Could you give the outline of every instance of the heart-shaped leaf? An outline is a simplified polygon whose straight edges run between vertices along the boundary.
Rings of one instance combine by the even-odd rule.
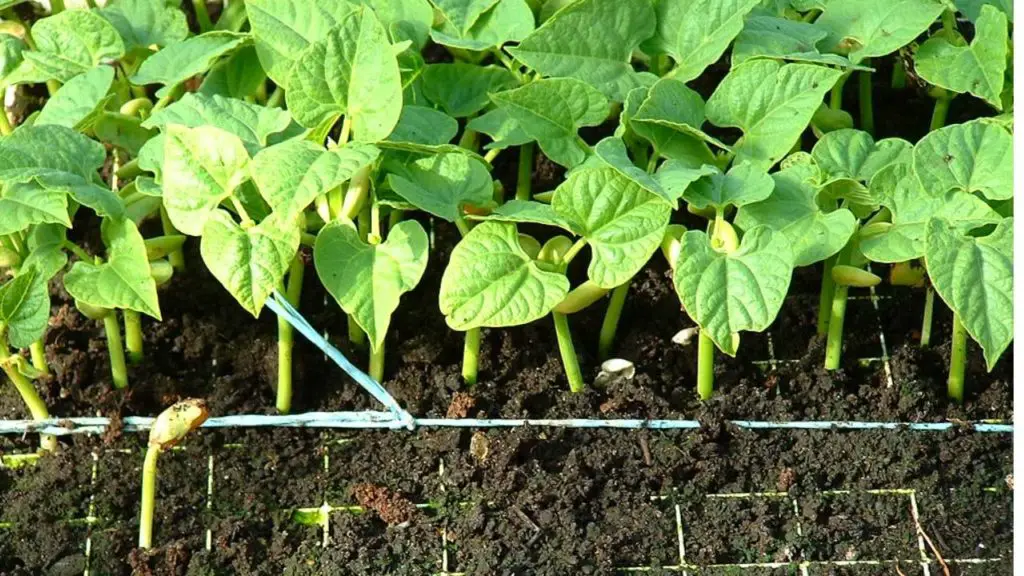
[[[1002,220],[990,235],[978,238],[965,235],[941,219],[932,219],[928,224],[925,259],[930,279],[937,293],[960,318],[966,330],[982,347],[990,371],[1013,338],[1013,217]]]
[[[515,225],[496,222],[484,222],[473,228],[453,250],[441,282],[439,301],[440,308],[451,328],[464,331],[479,327],[499,327],[526,324],[547,315],[568,293],[569,283],[564,274],[543,270],[521,247]]]
[[[428,0],[356,0],[355,4],[363,4],[371,7],[390,34],[394,43],[409,40],[417,50],[423,49],[429,37],[434,18],[433,8]]]
[[[31,29],[36,49],[24,51],[25,64],[30,65],[27,81],[36,82],[53,79],[65,83],[80,74],[87,72],[102,63],[118,59],[125,54],[125,46],[116,28],[95,12],[84,10],[68,10],[37,21]]]
[[[321,40],[309,46],[297,59],[290,75],[286,95],[289,110],[300,124],[309,128],[334,123],[343,113],[351,119],[353,136],[360,141],[373,142],[385,139],[398,122],[402,109],[402,85],[399,67],[386,32],[372,10],[365,8],[347,16]]]
[[[928,29],[948,6],[948,2],[941,0],[832,0],[826,4],[823,14],[813,23],[828,32],[828,36],[821,44],[826,50],[847,55],[852,62],[858,63],[867,58],[887,55],[908,44]]]
[[[227,199],[243,181],[248,179],[249,156],[240,139],[232,134],[211,126],[188,128],[178,125],[169,125],[165,134],[163,169],[163,201],[169,217],[175,228],[188,235],[198,236],[202,234],[207,219],[223,200]]]
[[[387,139],[388,141],[406,142],[429,145],[441,145],[450,142],[458,132],[458,124],[456,120],[443,112],[423,106],[407,105],[402,108],[401,116],[398,123]]]
[[[587,84],[571,78],[557,78],[532,82],[520,88],[492,94],[491,99],[516,122],[524,133],[537,142],[542,150],[552,161],[570,168],[580,164],[586,159],[588,147],[577,134],[579,127],[599,125],[608,114],[608,102],[602,94]]]
[[[975,36],[968,46],[955,45],[942,36],[933,37],[920,46],[915,55],[915,71],[929,83],[957,93],[969,92],[989,103],[998,110],[1002,110],[1001,97],[1007,63],[1008,35],[1006,15],[995,7],[985,5],[975,25]]]
[[[151,275],[144,240],[133,222],[128,219],[105,219],[100,227],[107,250],[107,260],[101,264],[77,261],[64,277],[65,288],[74,299],[96,307],[111,309],[125,309],[144,313],[158,320],[161,316],[155,282]]]
[[[991,200],[1003,200],[1013,197],[1013,144],[1012,137],[1004,128],[977,120],[966,123],[951,125],[930,133],[919,141],[914,149],[914,169],[926,190],[933,193],[954,189],[972,193],[977,192]]]
[[[558,215],[571,223],[576,233],[585,238],[593,253],[587,273],[591,281],[604,288],[614,288],[628,281],[643,267],[660,244],[671,214],[671,207],[661,198],[647,191],[612,168],[599,168],[574,172],[556,189],[552,201],[552,207]]]
[[[468,219],[483,221],[492,221],[514,223],[538,224],[560,228],[569,232],[575,233],[576,229],[573,224],[555,211],[551,205],[539,202],[513,199],[503,204],[487,215],[467,215]]]
[[[732,68],[716,89],[706,104],[707,119],[716,126],[740,128],[744,135],[734,146],[737,162],[747,161],[766,170],[788,152],[807,126],[823,98],[843,73],[839,70],[803,63],[782,64],[768,60],[751,60]]]
[[[483,205],[492,199],[493,185],[490,174],[483,163],[471,157],[462,154],[448,153],[420,158],[406,165],[401,173],[388,174],[387,182],[394,192],[418,208],[452,223],[462,215],[462,204]]]
[[[164,47],[186,40],[189,32],[185,14],[176,8],[170,6],[165,2],[150,0],[119,0],[109,3],[96,12],[117,29],[128,50],[147,51],[153,45]]]
[[[88,129],[95,120],[99,110],[114,80],[114,68],[107,66],[100,66],[90,71],[75,77],[59,89],[47,102],[36,118],[34,125],[39,126],[54,124],[84,131]]]
[[[764,226],[760,226],[747,231],[738,250],[730,254],[715,251],[707,234],[701,231],[687,231],[682,237],[680,250],[674,273],[674,282],[678,296],[688,314],[725,354],[735,356],[738,339],[734,340],[733,335],[741,331],[764,331],[774,320],[787,294],[792,274],[792,251],[785,236]]]
[[[468,32],[482,15],[497,4],[499,0],[429,0],[440,13],[443,19],[461,33]]]
[[[4,325],[8,343],[15,348],[26,348],[44,335],[47,326],[50,310],[50,302],[47,284],[48,279],[33,269],[29,269],[0,287],[0,325]]]
[[[495,66],[478,66],[463,62],[428,64],[423,70],[423,92],[431,102],[440,107],[448,114],[456,118],[468,117],[478,113],[490,104],[488,94],[516,86],[516,80],[511,72],[503,68]]]
[[[56,223],[71,229],[71,221],[69,216],[66,191],[56,188],[47,188],[34,179],[27,182],[20,182],[7,186],[0,194],[0,236],[26,230],[32,225],[46,223]]]
[[[467,31],[461,31],[449,21],[443,21],[439,29],[432,30],[430,36],[435,43],[454,48],[475,51],[483,51],[500,47],[508,42],[515,42],[525,39],[534,29],[534,17],[527,0],[499,0],[491,9],[481,15]]]
[[[288,89],[288,79],[295,65],[295,61],[308,46],[325,38],[330,30],[358,8],[348,1],[324,2],[317,0],[247,0],[245,5],[254,38],[258,56],[267,74],[275,83]]]
[[[236,51],[227,58],[217,63],[204,78],[198,93],[210,96],[217,95],[240,99],[254,97],[267,81],[267,76],[260,63],[254,45],[246,45]]]
[[[758,4],[760,0],[695,0],[684,2],[661,0],[655,3],[657,14],[657,28],[655,36],[645,44],[655,51],[669,54],[678,65],[671,73],[672,77],[683,82],[687,82],[698,77],[710,65],[717,61],[744,27],[744,17]]]
[[[640,107],[629,119],[630,125],[637,134],[653,143],[658,154],[679,146],[675,140],[695,139],[710,143],[721,149],[730,149],[726,145],[702,131],[701,127],[705,120],[705,104],[700,95],[686,86],[683,82],[670,78],[664,78],[649,88],[647,95]],[[686,143],[686,148],[692,148],[694,144]],[[671,153],[664,155],[672,157]]]
[[[775,16],[751,14],[747,19],[742,31],[736,38],[732,54],[732,64],[737,65],[749,59],[759,57],[832,65],[853,69],[863,69],[863,67],[853,65],[848,59],[835,54],[823,54],[818,51],[817,44],[829,35],[826,30],[812,23]]]
[[[379,244],[367,244],[350,224],[336,221],[323,228],[317,237],[314,254],[316,268],[321,281],[343,310],[353,318],[366,333],[372,347],[376,350],[383,345],[392,315],[398,306],[401,295],[413,289],[419,282],[426,268],[429,255],[429,240],[421,225],[415,221],[402,221],[391,229],[386,240]]]
[[[518,122],[504,109],[499,108],[488,112],[469,121],[466,128],[488,135],[493,141],[484,146],[486,150],[501,149],[518,146],[535,141],[532,137],[524,131]]]
[[[719,172],[701,178],[689,186],[682,196],[692,206],[698,209],[703,209],[709,206],[719,213],[724,213],[728,206],[738,207],[762,201],[770,196],[774,188],[774,181],[766,172],[748,163],[735,165],[726,173]]]
[[[259,224],[248,228],[241,228],[226,210],[216,210],[210,214],[204,227],[200,247],[201,256],[208,269],[235,298],[241,306],[254,316],[258,316],[266,300],[280,285],[299,247],[300,233],[296,219],[274,214]]]
[[[198,74],[208,71],[218,59],[251,42],[251,36],[227,31],[212,31],[169,46],[146,59],[135,75],[131,78],[132,82],[139,85],[160,84],[164,86],[156,95],[163,96],[174,86]]]
[[[842,129],[825,133],[812,150],[812,157],[823,174],[823,182],[839,179],[848,179],[868,183],[878,171],[890,164],[911,162],[913,145],[906,141],[898,138],[890,138],[881,140],[876,143],[870,134],[859,130],[849,129]]]
[[[597,144],[594,149],[596,157],[602,160],[604,164],[613,168],[623,176],[637,184],[645,190],[662,198],[675,208],[678,198],[670,195],[656,178],[636,166],[629,157],[624,142],[618,137],[607,137]]]
[[[508,50],[517,59],[545,77],[572,77],[587,83],[614,101],[623,101],[630,90],[641,85],[639,77],[630,64],[632,54],[642,41],[650,37],[655,29],[656,17],[650,2],[646,0],[624,2],[620,0],[579,0],[558,11],[517,46]]]

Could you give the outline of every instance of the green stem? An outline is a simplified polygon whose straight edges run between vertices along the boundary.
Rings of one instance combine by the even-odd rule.
[[[714,388],[714,355],[715,345],[712,339],[708,336],[704,330],[700,330],[698,338],[698,364],[697,387],[699,397],[703,400],[707,400],[712,397]]]
[[[0,136],[6,136],[12,133],[13,127],[8,118],[6,113],[6,109],[2,102],[0,102]]]
[[[831,315],[829,320],[825,362],[825,369],[830,370],[835,370],[839,368],[842,351],[844,322],[847,303],[847,299],[849,287],[845,285],[835,285],[831,308]]]
[[[859,104],[861,129],[870,134],[874,134],[874,123],[872,97],[872,73],[868,71],[861,71],[859,74]],[[869,60],[865,60],[865,65],[869,65]]]
[[[108,345],[108,349],[111,365],[111,370],[114,386],[119,389],[125,389],[128,385],[128,375],[120,326],[117,320],[116,310],[112,310],[105,317],[103,321]]]
[[[529,200],[531,196],[532,176],[534,157],[534,144],[531,142],[521,146],[519,152],[518,169],[516,191],[516,199],[521,200]]]
[[[204,33],[213,29],[213,24],[209,15],[208,9],[206,4],[206,0],[192,0],[192,5],[194,9],[198,25],[199,25],[200,33]]]
[[[279,86],[275,86],[274,90],[271,93],[266,103],[266,107],[271,108],[280,108],[285,101],[285,92],[283,88]]]
[[[349,220],[354,220],[362,209],[368,195],[370,186],[370,167],[365,167],[357,172],[350,181],[345,196],[341,212],[341,216]]]
[[[891,80],[891,86],[893,90],[901,90],[906,88],[906,70],[902,63],[897,61],[894,64]]]
[[[138,158],[129,161],[118,168],[116,172],[117,179],[124,181],[133,179],[142,174],[143,170],[139,165]]]
[[[627,282],[615,288],[612,292],[607,310],[602,325],[599,338],[599,359],[604,360],[609,357],[613,346],[620,318],[629,289],[631,281]]]
[[[471,151],[476,151],[478,140],[478,134],[476,131],[466,128],[463,133],[457,145]]]
[[[967,332],[960,319],[959,315],[954,314],[953,325],[952,346],[947,387],[949,397],[958,402],[963,402],[967,348]]]
[[[154,445],[150,445],[147,450],[142,473],[142,486],[140,512],[138,548],[147,549],[152,546],[152,535],[157,479],[157,466],[160,448]]]
[[[90,255],[83,249],[73,242],[65,239],[63,242],[63,246],[70,251],[81,260],[89,263],[94,262],[95,258]]]
[[[168,236],[177,235],[179,232],[175,229],[163,204],[161,202],[160,211],[160,216],[163,233]],[[179,272],[185,271],[185,261],[183,253],[181,249],[177,249],[168,255],[168,259],[174,269]]]
[[[64,0],[50,0],[51,11],[51,15],[56,15],[65,10],[65,4]]]
[[[385,346],[383,342],[378,348],[371,345],[370,347],[369,366],[369,376],[379,383],[383,382],[385,361]]]
[[[936,99],[930,124],[929,131],[934,131],[942,128],[945,124],[952,98],[946,97],[942,97],[937,99]]]
[[[830,101],[830,107],[834,110],[840,110],[842,106],[843,89],[851,73],[848,71],[841,76],[831,90]]]
[[[366,341],[366,336],[352,316],[348,316],[347,319],[348,333],[348,337],[351,344],[356,347],[361,347],[365,345]]]
[[[10,363],[11,354],[5,342],[0,342],[0,366],[20,395],[34,420],[45,420],[50,418],[47,407],[30,380],[20,373],[14,365]],[[42,450],[52,451],[57,448],[56,436],[44,434],[40,436]]]
[[[925,307],[922,322],[920,346],[923,348],[930,346],[930,338],[931,334],[935,295],[934,288],[930,285],[926,288]]]
[[[836,262],[837,257],[833,256],[825,260],[823,269],[819,299],[817,326],[817,331],[818,335],[825,335],[828,330],[829,321],[831,310],[831,304],[834,292],[834,283],[832,277],[832,269]]]
[[[481,328],[474,328],[466,331],[463,354],[462,376],[465,383],[469,388],[475,386],[478,380],[478,373],[479,351],[481,340]]]
[[[292,325],[282,318],[278,318],[278,334],[279,352],[277,393],[276,408],[282,414],[289,413],[291,408],[293,375],[292,365],[294,340]],[[293,307],[298,309],[304,279],[305,265],[301,254],[297,254],[290,264],[287,287],[285,293],[286,298]]]
[[[185,86],[184,82],[181,82],[167,90],[164,96],[160,98],[154,106],[152,112],[154,113],[162,109],[177,100],[185,91]]]
[[[47,363],[44,344],[42,339],[33,342],[30,346],[30,350],[31,360],[34,368],[44,375],[48,377],[51,373]]]
[[[141,321],[141,315],[136,311],[125,309],[124,314],[125,339],[129,362],[133,365],[141,364],[144,356],[144,348]]]
[[[558,345],[564,368],[568,381],[571,392],[575,393],[583,390],[585,385],[583,380],[573,342],[567,316],[556,312],[552,312],[555,326]]]
[[[957,28],[956,18],[954,10],[945,10],[941,16],[942,25],[944,30],[948,33],[956,32]]]

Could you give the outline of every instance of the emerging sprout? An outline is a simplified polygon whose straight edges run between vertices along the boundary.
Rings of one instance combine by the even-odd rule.
[[[202,425],[208,417],[208,409],[205,401],[201,399],[188,399],[179,402],[164,410],[157,418],[150,431],[148,447],[143,469],[139,533],[139,548],[150,548],[152,544],[152,527],[155,502],[158,457],[160,453],[169,449],[180,442],[188,433]]]

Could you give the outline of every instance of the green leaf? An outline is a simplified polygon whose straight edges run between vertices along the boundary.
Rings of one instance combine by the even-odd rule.
[[[366,244],[351,224],[338,221],[326,225],[317,236],[314,252],[315,266],[322,283],[339,305],[366,333],[373,349],[378,350],[383,345],[392,315],[398,306],[401,295],[411,290],[417,285],[424,274],[429,256],[429,238],[417,221],[403,221],[391,229],[386,240],[378,244]]]
[[[1006,70],[1008,45],[1007,16],[996,8],[987,5],[982,7],[981,15],[976,22],[974,38],[968,46],[955,45],[943,36],[934,36],[920,46],[915,55],[915,70],[920,77],[932,84],[957,93],[968,92],[986,101],[998,110],[1002,110],[1001,94],[1004,86],[1004,75]]]
[[[60,225],[54,224],[35,225],[29,233],[28,238],[29,255],[22,263],[21,270],[35,270],[46,283],[67,265],[68,258],[64,250],[67,229]]]
[[[723,214],[729,206],[738,207],[759,202],[769,197],[774,189],[774,181],[766,172],[748,163],[735,165],[726,173],[719,172],[699,179],[687,188],[683,197],[693,207],[700,209],[710,207]]]
[[[273,210],[287,215],[296,214],[304,210],[319,196],[349,180],[360,169],[373,163],[379,155],[379,150],[371,145],[351,142],[328,150],[307,140],[295,139],[269,147],[257,153],[250,164],[250,173],[262,196]]]
[[[586,157],[588,148],[577,133],[579,127],[599,125],[607,117],[609,103],[600,92],[580,81],[568,78],[558,78],[533,82],[517,89],[492,94],[491,98],[498,107],[506,112],[529,137],[537,141],[541,149],[552,161],[570,168],[582,163]]]
[[[875,142],[871,135],[866,132],[852,129],[842,129],[826,133],[812,148],[812,157],[824,175],[824,180],[847,179],[868,183],[879,170],[893,163],[907,163],[911,162],[913,145],[906,141],[898,138],[889,138]]]
[[[551,205],[557,214],[571,223],[576,233],[584,237],[591,249],[592,255],[587,276],[600,287],[611,289],[625,283],[643,267],[660,244],[672,210],[665,200],[647,191],[612,168],[575,171],[555,190]]]
[[[138,71],[131,79],[132,83],[139,85],[158,84],[165,85],[156,95],[162,96],[174,86],[198,74],[208,71],[218,59],[251,42],[251,36],[227,31],[212,31],[166,47],[144,61]]]
[[[182,99],[156,112],[141,124],[145,128],[158,128],[164,131],[171,123],[193,128],[204,126],[212,126],[233,134],[241,139],[250,154],[255,154],[271,142],[275,135],[285,132],[296,132],[294,125],[288,112],[277,108],[269,108],[239,100],[216,95],[186,94]],[[157,156],[162,157],[162,152]]]
[[[928,222],[925,260],[930,279],[937,293],[960,318],[967,331],[982,347],[989,372],[1013,338],[1013,218],[1003,219],[990,235],[980,238],[966,236],[938,218]]]
[[[358,8],[346,1],[323,2],[319,0],[247,0],[245,4],[258,56],[268,76],[277,84],[289,90],[288,79],[298,57],[308,46],[325,38],[328,32]]]
[[[642,85],[630,63],[632,54],[642,41],[650,37],[654,32],[656,21],[654,10],[648,0],[623,1],[619,0],[579,0],[560,10],[521,42],[519,46],[508,50],[517,59],[542,75],[548,77],[571,77],[587,82],[615,101],[623,101],[630,90]]]
[[[95,137],[102,142],[125,149],[133,156],[138,156],[143,146],[149,141],[157,136],[157,130],[146,129],[141,126],[142,121],[138,117],[124,115],[119,113],[100,110],[91,129]]]
[[[903,262],[925,256],[925,238],[928,222],[933,218],[942,218],[964,233],[986,224],[998,222],[1001,217],[979,197],[956,190],[926,190],[909,164],[898,164],[883,169],[872,182],[872,186],[882,198],[881,203],[892,211],[892,225],[882,234],[863,237],[860,241],[860,251],[873,262]]]
[[[942,192],[952,189],[981,194],[990,200],[1003,200],[1013,197],[1013,143],[1011,134],[997,126],[976,120],[967,123],[951,125],[930,133],[919,141],[914,149],[913,166],[925,189],[931,192]]]
[[[657,179],[635,165],[629,157],[624,142],[618,137],[607,137],[598,143],[594,150],[596,155],[604,164],[613,168],[623,176],[632,181],[648,192],[663,198],[669,204],[675,208],[678,199],[665,190]]]
[[[731,69],[707,102],[706,113],[709,121],[717,126],[740,128],[744,134],[734,147],[737,162],[747,161],[766,169],[784,156],[792,147],[806,127],[822,99],[841,75],[841,71],[809,64],[794,63],[786,64],[765,60],[751,60]]]
[[[775,185],[772,194],[762,201],[744,206],[737,212],[735,223],[740,229],[749,230],[761,226],[766,226],[784,235],[789,241],[793,254],[793,264],[798,267],[807,266],[826,259],[838,253],[848,242],[855,230],[856,218],[850,211],[844,208],[825,213],[816,201],[817,189],[803,178],[803,170],[797,166],[779,171],[772,175]]]
[[[432,30],[430,36],[435,43],[454,48],[474,51],[478,52],[500,47],[507,42],[517,42],[524,39],[533,31],[535,26],[533,13],[525,0],[500,0],[493,8],[482,15],[468,31],[461,32],[450,22],[443,22],[441,28]]]
[[[398,123],[392,132],[386,139],[390,141],[409,142],[430,145],[439,145],[448,143],[454,138],[458,131],[458,123],[455,119],[440,111],[422,106],[407,105],[402,108],[402,113]]]
[[[31,64],[36,82],[52,79],[64,83],[104,62],[118,59],[125,54],[125,46],[117,30],[108,22],[94,12],[82,10],[67,10],[56,15],[41,19],[32,26],[32,34],[37,50],[24,51],[23,55],[27,63]]]
[[[241,183],[249,178],[248,167],[250,158],[240,139],[232,134],[211,126],[188,128],[173,124],[168,126],[165,135],[162,188],[164,205],[171,221],[178,230],[189,235],[198,236],[202,234],[206,222],[210,215]]]
[[[948,4],[943,0],[831,0],[814,24],[828,32],[828,36],[821,45],[829,51],[847,55],[852,62],[857,63],[867,58],[887,55],[908,44],[925,31],[937,20]]]
[[[218,95],[234,98],[242,99],[255,95],[265,82],[267,77],[260,63],[254,46],[247,45],[234,52],[231,56],[215,65],[205,77],[198,93],[211,96]]]
[[[675,79],[685,82],[695,79],[710,65],[719,59],[744,26],[744,17],[758,4],[760,0],[695,0],[683,2],[670,0],[657,0],[655,4],[657,15],[657,28],[655,36],[644,46],[649,51],[667,53],[678,65],[670,74]]]
[[[494,221],[499,222],[536,224],[557,227],[573,233],[577,230],[571,222],[556,212],[550,204],[532,201],[512,199],[497,208],[488,215],[467,215],[468,219],[483,221]]]
[[[7,340],[13,348],[26,348],[44,335],[48,322],[50,310],[50,302],[46,278],[42,274],[30,269],[0,287],[0,325],[5,325]]]
[[[240,227],[226,210],[216,210],[210,214],[202,231],[200,250],[202,258],[208,269],[235,298],[241,306],[254,316],[258,316],[266,300],[280,285],[299,247],[300,235],[297,219],[275,214],[257,225],[247,228]]]
[[[461,208],[464,204],[481,205],[491,200],[493,193],[493,184],[486,166],[478,160],[465,155],[448,153],[418,159],[409,164],[402,174],[389,174],[387,178],[388,184],[394,192],[418,208],[450,222],[457,220],[462,214]]]
[[[298,56],[290,76],[286,96],[288,107],[298,122],[311,129],[326,123],[334,123],[343,113],[351,119],[353,137],[361,141],[374,142],[386,139],[398,122],[402,109],[402,84],[398,64],[385,30],[371,10],[363,9],[345,18],[321,40],[313,44]]]
[[[483,222],[472,229],[453,250],[441,282],[439,300],[440,308],[451,328],[464,331],[479,327],[500,327],[526,324],[547,315],[568,293],[569,283],[564,274],[544,270],[522,249],[515,225],[496,222]]]
[[[708,164],[703,164],[695,166],[687,162],[671,159],[662,164],[654,176],[669,197],[676,202],[685,195],[688,187],[703,177],[720,173],[714,165]]]
[[[461,33],[468,32],[481,16],[497,4],[499,0],[429,0],[440,13],[443,19]]]
[[[6,87],[6,78],[16,70],[23,60],[22,52],[25,48],[24,43],[17,37],[4,33],[0,33],[0,88]]]
[[[86,182],[91,181],[105,161],[106,155],[103,145],[63,126],[48,125],[44,126],[23,126],[8,136],[0,139],[0,188],[19,182],[26,182],[34,178],[56,178],[66,182],[69,176],[75,176]]]
[[[495,109],[473,119],[468,122],[467,129],[488,135],[493,141],[484,146],[487,150],[508,148],[522,145],[534,141],[532,137],[524,131],[518,122],[504,109]]]
[[[114,68],[107,66],[100,66],[90,71],[75,77],[65,84],[47,102],[34,121],[36,126],[55,124],[75,129],[86,130],[93,123],[114,80]]]
[[[637,134],[653,143],[657,151],[681,148],[688,151],[699,145],[689,140],[695,139],[705,141],[727,151],[729,147],[703,132],[701,128],[704,122],[705,103],[698,93],[688,88],[682,81],[670,78],[664,78],[651,86],[642,104],[629,118],[630,125]]]
[[[152,45],[164,47],[186,40],[189,32],[185,15],[179,10],[170,6],[164,0],[118,0],[109,4],[96,12],[115,27],[122,38],[128,50],[148,51]]]
[[[429,37],[434,15],[431,4],[426,0],[353,0],[348,1],[355,3],[360,3],[370,6],[388,31],[394,43],[409,40],[417,50],[421,50],[426,44]]]
[[[100,308],[134,310],[160,320],[161,316],[155,282],[151,276],[144,240],[133,222],[127,219],[105,219],[100,227],[107,250],[107,259],[105,263],[76,262],[64,277],[64,284],[67,291],[74,299]]]
[[[441,107],[446,113],[455,118],[471,117],[490,105],[489,94],[513,87],[517,84],[515,77],[509,70],[495,66],[478,66],[463,62],[448,63],[427,65],[423,71],[423,91],[427,98],[434,104]]]
[[[973,22],[977,21],[981,14],[984,6],[989,5],[996,7],[1009,17],[1010,22],[1013,22],[1013,0],[955,0],[955,4],[961,13]]]
[[[763,15],[751,15],[747,19],[743,29],[736,38],[732,54],[732,64],[737,65],[751,58],[762,57],[825,64],[860,70],[866,68],[854,65],[844,57],[834,54],[820,54],[816,45],[828,35],[827,31],[814,24],[780,17]]]
[[[71,222],[68,213],[67,196],[63,190],[46,188],[35,181],[21,182],[8,186],[0,195],[0,236],[28,229],[32,225],[44,223],[56,223],[71,229]]]
[[[743,331],[763,331],[773,322],[787,294],[792,274],[792,252],[786,236],[761,225],[747,231],[738,250],[730,254],[714,251],[707,233],[692,230],[685,233],[674,273],[674,282],[678,296],[688,314],[725,354],[735,356],[738,339],[734,342],[733,335]]]

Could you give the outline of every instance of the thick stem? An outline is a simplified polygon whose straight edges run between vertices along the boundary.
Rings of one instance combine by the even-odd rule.
[[[714,388],[714,354],[715,346],[713,340],[706,334],[704,330],[700,330],[698,338],[698,364],[697,389],[699,397],[703,400],[707,400],[712,397]]]
[[[872,94],[872,73],[868,71],[862,71],[858,73],[859,77],[859,98],[860,120],[862,130],[870,134],[874,134],[874,124]],[[869,65],[866,61],[865,65]]]
[[[132,365],[136,365],[142,362],[144,355],[144,348],[141,321],[141,317],[139,313],[135,311],[126,309],[124,312],[124,322],[126,347],[128,354],[128,360]]]
[[[192,0],[192,5],[194,9],[198,25],[201,33],[207,32],[213,29],[213,24],[210,17],[206,3],[206,0]]]
[[[838,80],[831,90],[830,99],[830,107],[834,110],[838,110],[842,108],[842,104],[843,90],[851,72],[845,72]]]
[[[942,128],[945,124],[952,98],[946,97],[942,97],[937,99],[936,99],[930,124],[930,131],[934,131]]]
[[[55,15],[60,13],[65,10],[65,0],[50,0],[51,15]]]
[[[603,360],[607,359],[610,355],[614,342],[618,325],[631,282],[628,281],[613,290],[611,295],[609,304],[602,325],[599,337],[599,358]]]
[[[481,328],[474,328],[469,330],[465,334],[465,338],[463,355],[462,376],[465,383],[469,388],[475,386],[478,380],[478,373],[479,351],[481,340]]]
[[[466,128],[463,133],[457,145],[470,151],[476,151],[478,140],[478,134],[476,131]]]
[[[275,85],[274,89],[268,98],[266,103],[266,107],[271,108],[281,108],[285,101],[285,92],[283,88]]]
[[[9,362],[11,355],[5,340],[0,345],[0,366],[20,395],[34,420],[45,420],[50,418],[47,407],[30,380],[18,371],[16,367]],[[56,437],[48,434],[40,434],[41,449],[48,451],[56,450],[57,444]]]
[[[947,387],[949,397],[958,402],[962,402],[964,394],[964,387],[967,349],[967,332],[958,315],[954,314],[953,323],[952,346]]]
[[[290,412],[292,396],[292,365],[294,340],[292,326],[285,319],[278,317],[278,334],[279,352],[276,408],[282,414]],[[290,265],[287,286],[285,294],[288,301],[294,308],[298,309],[304,277],[305,268],[303,259],[301,254],[297,254]]]
[[[122,389],[127,388],[128,384],[128,374],[125,359],[124,347],[117,317],[116,311],[112,310],[105,317],[103,321],[108,345],[108,349],[111,365],[111,370],[113,381],[115,388]]]
[[[164,96],[157,101],[152,110],[154,113],[162,109],[175,101],[185,93],[185,84],[182,82],[168,89]]]
[[[30,350],[31,360],[34,368],[44,375],[49,376],[50,372],[46,358],[45,347],[42,339],[33,342],[30,346]]]
[[[161,202],[160,211],[160,215],[162,228],[164,235],[171,236],[179,233],[173,225],[165,208]],[[185,262],[182,250],[179,249],[172,252],[168,255],[168,259],[175,271],[182,272],[185,270]]]
[[[341,212],[341,216],[350,220],[354,220],[361,211],[369,193],[370,183],[370,167],[365,167],[357,172],[350,181],[344,200]]]
[[[930,338],[931,334],[935,295],[934,288],[930,285],[926,288],[925,305],[922,322],[920,346],[923,348],[930,346]]]
[[[379,383],[383,382],[385,361],[385,344],[381,343],[379,347],[370,346],[369,369],[368,373],[372,379]]]
[[[901,90],[906,88],[906,70],[900,61],[894,64],[891,80],[891,86],[893,90]]]
[[[142,486],[140,512],[138,548],[147,549],[152,546],[152,535],[157,479],[157,466],[160,450],[159,446],[151,445],[147,450],[142,473]]]
[[[517,176],[516,199],[521,200],[529,200],[531,196],[532,176],[534,157],[534,144],[531,142],[521,146],[519,152],[518,172]]]
[[[825,366],[826,370],[834,370],[839,368],[841,358],[843,341],[843,332],[848,293],[849,287],[844,285],[835,285],[831,307],[826,348]]]
[[[569,383],[570,391],[575,393],[583,390],[585,386],[576,354],[568,321],[567,316],[556,312],[552,312],[556,331],[557,340],[565,372]]]
[[[831,311],[831,304],[834,292],[834,283],[832,277],[832,269],[836,262],[836,256],[825,259],[819,296],[819,301],[817,327],[817,331],[818,335],[824,335],[828,332],[828,328]]]
[[[366,343],[366,335],[352,316],[347,316],[348,337],[351,345],[357,347],[363,347]]]

